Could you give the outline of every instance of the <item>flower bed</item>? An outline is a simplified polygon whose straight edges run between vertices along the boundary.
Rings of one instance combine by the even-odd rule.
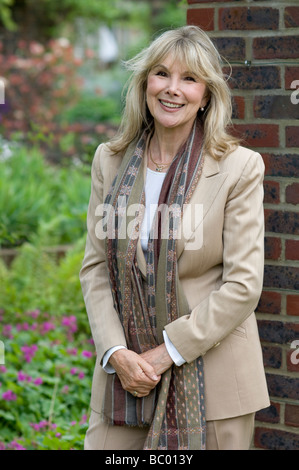
[[[7,450],[12,449],[59,450],[82,449],[87,425],[92,374],[95,358],[95,351],[90,332],[81,292],[78,276],[83,254],[83,240],[58,263],[50,254],[42,253],[39,248],[29,245],[24,245],[8,270],[2,262],[0,265],[0,299],[0,336],[3,348],[0,357],[0,449]]]

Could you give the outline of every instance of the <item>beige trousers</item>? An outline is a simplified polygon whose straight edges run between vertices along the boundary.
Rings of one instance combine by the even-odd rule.
[[[147,429],[133,428],[134,427],[111,426],[102,422],[98,413],[91,411],[89,427],[85,437],[84,450],[142,450],[147,433]],[[255,413],[251,413],[240,417],[207,422],[206,443],[207,450],[249,450],[254,430],[254,421]]]

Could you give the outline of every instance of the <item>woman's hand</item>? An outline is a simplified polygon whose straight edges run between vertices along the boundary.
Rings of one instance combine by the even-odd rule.
[[[157,384],[161,378],[160,374],[156,374],[154,367],[147,362],[142,356],[132,351],[125,349],[121,349],[114,352],[110,357],[109,362],[114,369],[121,382],[123,389],[133,394],[136,392],[138,397],[142,397],[147,396],[150,392]]]
[[[154,369],[157,375],[161,375],[172,366],[173,362],[170,356],[167,351],[165,344],[164,343],[153,349],[147,351],[139,355],[148,362]]]

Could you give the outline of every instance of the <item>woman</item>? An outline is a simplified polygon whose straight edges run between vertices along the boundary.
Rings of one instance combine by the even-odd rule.
[[[254,310],[261,292],[263,276],[263,163],[260,155],[241,146],[227,131],[231,115],[230,93],[222,72],[219,54],[205,33],[197,27],[187,26],[163,34],[127,64],[133,71],[119,134],[110,143],[99,145],[92,166],[92,188],[87,220],[88,230],[85,255],[80,276],[85,301],[97,353],[92,389],[90,422],[85,441],[85,449],[248,449],[252,438],[255,412],[269,405],[269,401]]]

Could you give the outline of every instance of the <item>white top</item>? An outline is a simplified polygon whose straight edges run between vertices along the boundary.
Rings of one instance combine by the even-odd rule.
[[[146,202],[145,213],[142,224],[141,229],[140,237],[141,245],[145,255],[146,255],[148,240],[150,231],[153,221],[158,205],[159,198],[161,190],[166,174],[167,173],[161,172],[157,172],[147,168],[146,180],[145,189],[145,200]]]
[[[140,238],[143,251],[146,257],[149,234],[158,204],[160,193],[166,174],[163,172],[157,172],[147,168],[145,191],[145,198],[146,202],[145,213],[141,229]],[[167,350],[175,364],[178,366],[182,365],[185,361],[169,339],[164,329],[163,334],[164,340]],[[115,372],[108,362],[112,353],[119,349],[125,348],[123,346],[115,346],[107,351],[103,357],[103,361],[102,365],[107,373],[113,373]]]

